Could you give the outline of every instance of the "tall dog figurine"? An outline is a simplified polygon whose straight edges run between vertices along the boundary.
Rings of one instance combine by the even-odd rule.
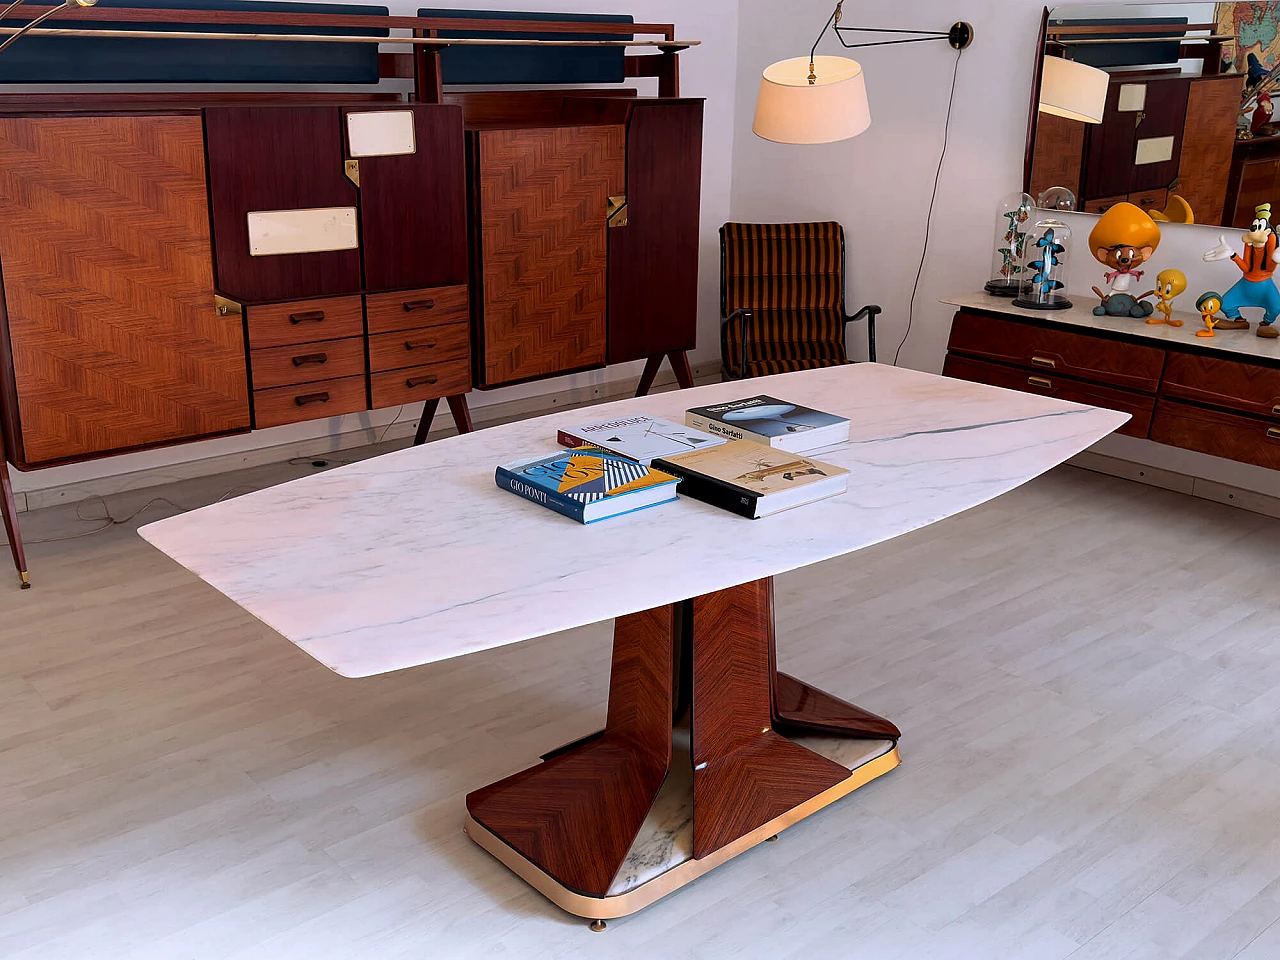
[[[1155,307],[1145,299],[1157,293],[1154,289],[1138,295],[1131,292],[1134,284],[1140,282],[1144,271],[1137,269],[1150,259],[1160,243],[1160,231],[1154,220],[1136,205],[1121,201],[1106,211],[1092,230],[1089,238],[1090,250],[1098,261],[1108,268],[1103,278],[1109,286],[1109,293],[1094,286],[1093,290],[1102,303],[1092,311],[1095,315],[1126,316],[1141,318],[1152,316]]]
[[[1257,336],[1267,339],[1280,338],[1275,322],[1280,316],[1280,292],[1272,278],[1277,268],[1276,255],[1277,238],[1270,224],[1271,208],[1270,203],[1258,205],[1255,209],[1255,218],[1248,232],[1243,235],[1244,251],[1242,256],[1233,252],[1224,236],[1220,236],[1219,245],[1204,255],[1206,263],[1231,259],[1244,274],[1222,297],[1221,309],[1226,319],[1217,322],[1216,329],[1249,329],[1249,323],[1241,318],[1240,307],[1258,307],[1264,310],[1264,317],[1257,330]]]

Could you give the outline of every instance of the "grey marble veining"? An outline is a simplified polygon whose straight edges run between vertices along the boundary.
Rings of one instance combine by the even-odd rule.
[[[713,385],[596,406],[591,415],[601,419],[641,413],[680,421],[686,408],[764,393],[851,418],[851,441],[813,454],[850,471],[848,493],[754,522],[687,498],[585,527],[495,486],[496,465],[555,450],[557,428],[583,420],[579,410],[508,424],[411,448],[233,499],[144,527],[140,535],[344,677],[367,676],[454,657],[632,613],[784,572],[851,552],[931,524],[999,496],[1075,455],[1126,422],[1125,414],[877,364],[858,364]]]

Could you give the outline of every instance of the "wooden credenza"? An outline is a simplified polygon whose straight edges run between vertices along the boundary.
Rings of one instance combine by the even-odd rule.
[[[1255,339],[1252,332],[1226,332],[1194,342],[1195,320],[1174,331],[1132,320],[1133,331],[1103,329],[1066,321],[963,307],[954,317],[943,373],[949,376],[1131,413],[1131,419],[1118,433],[1263,467],[1280,469],[1280,348],[1271,340],[1258,345],[1276,354],[1245,355],[1213,345],[1234,336]]]

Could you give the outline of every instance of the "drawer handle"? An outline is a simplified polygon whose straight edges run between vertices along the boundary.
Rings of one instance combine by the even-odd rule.
[[[1031,364],[1049,369],[1056,369],[1056,362],[1050,358],[1035,356],[1031,356]]]
[[[1267,438],[1270,440],[1275,440],[1280,441],[1280,428],[1269,428],[1267,432]]]
[[[290,323],[296,325],[311,322],[322,322],[325,318],[325,313],[322,309],[313,311],[291,314],[289,316]]]
[[[436,344],[435,341],[405,341],[405,349],[409,351],[421,348],[429,349],[434,348]]]
[[[434,375],[424,376],[425,377],[411,378],[406,380],[406,387],[413,388],[419,386],[438,383],[438,377]]]
[[[421,309],[432,309],[435,305],[434,299],[427,299],[408,301],[403,302],[403,307],[406,312],[410,312]]]
[[[295,404],[300,407],[313,403],[325,403],[329,401],[331,395],[327,392],[319,392],[295,397]]]
[[[310,364],[324,365],[327,361],[327,353],[322,352],[313,354],[294,356],[291,363],[296,367],[300,367]]]
[[[1053,385],[1051,379],[1035,376],[1028,377],[1028,385],[1046,389],[1052,389]]]
[[[1278,404],[1272,408],[1272,415],[1280,416],[1280,404]]]

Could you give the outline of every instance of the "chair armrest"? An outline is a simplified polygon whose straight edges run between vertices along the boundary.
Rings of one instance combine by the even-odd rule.
[[[727,327],[736,320],[740,322],[740,344],[741,350],[739,380],[746,378],[748,350],[747,345],[747,332],[752,316],[751,310],[747,308],[740,308],[733,311],[723,319],[722,323]]]
[[[870,362],[876,362],[875,327],[876,317],[883,311],[879,305],[869,304],[860,308],[854,315],[845,317],[844,322],[847,328],[848,323],[864,318],[868,320],[868,358]]]

